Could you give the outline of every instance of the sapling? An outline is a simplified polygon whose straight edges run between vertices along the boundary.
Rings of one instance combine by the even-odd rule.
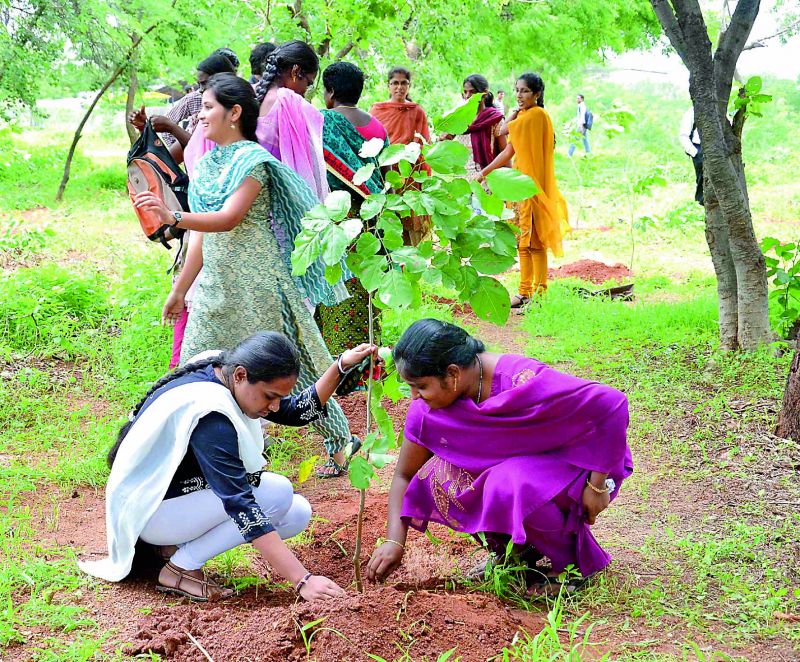
[[[402,309],[421,304],[421,282],[454,290],[459,301],[468,302],[478,317],[501,325],[509,318],[510,296],[503,284],[494,276],[508,270],[516,261],[516,229],[504,221],[509,215],[506,203],[524,200],[539,192],[533,180],[514,169],[499,169],[487,178],[488,190],[466,178],[467,148],[451,139],[425,144],[392,145],[384,149],[381,140],[369,140],[363,146],[359,155],[365,158],[377,157],[378,166],[394,168],[387,172],[384,192],[366,196],[357,212],[352,210],[350,192],[335,191],[306,214],[292,254],[293,276],[301,275],[318,259],[326,266],[326,279],[332,283],[352,275],[343,272],[340,261],[346,255],[346,267],[368,292],[369,340],[374,343],[374,307]],[[366,492],[377,471],[393,459],[391,452],[399,446],[392,419],[381,403],[385,395],[396,401],[402,396],[402,389],[389,355],[384,351],[385,373],[383,382],[374,380],[372,360],[367,385],[367,422],[361,455],[349,458],[348,474],[351,484],[361,492],[354,557],[355,580],[358,591],[363,591],[360,557]],[[477,114],[479,95],[474,96],[458,109],[435,122],[438,133],[456,135],[463,133]],[[431,238],[415,246],[404,246],[402,221],[413,214],[431,216]],[[355,172],[354,182],[364,182],[375,169],[372,163]]]

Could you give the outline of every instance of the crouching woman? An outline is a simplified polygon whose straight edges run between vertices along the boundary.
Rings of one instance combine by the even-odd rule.
[[[311,516],[311,506],[302,496],[295,494],[288,478],[262,471],[264,444],[259,417],[284,425],[305,425],[325,415],[325,405],[347,369],[358,364],[375,349],[366,344],[347,351],[312,386],[295,396],[288,395],[296,384],[300,368],[299,352],[284,335],[264,331],[247,338],[232,350],[191,362],[159,379],[131,413],[131,421],[123,426],[109,456],[111,470],[106,489],[106,519],[109,558],[79,563],[84,572],[111,581],[120,581],[131,572],[135,548],[139,541],[153,545],[166,562],[158,577],[158,590],[202,601],[227,598],[233,593],[206,578],[202,568],[209,559],[246,542],[252,543],[275,572],[289,580],[305,600],[340,596],[344,591],[330,579],[310,573],[283,542],[305,530]]]
[[[633,470],[626,438],[628,411],[626,396],[611,387],[566,375],[528,357],[487,353],[483,344],[455,325],[427,318],[414,323],[403,335],[392,352],[401,378],[409,384],[413,401],[405,425],[405,437],[389,492],[387,540],[372,554],[367,573],[371,580],[386,578],[401,563],[409,525],[422,531],[433,521],[463,533],[484,534],[490,549],[502,557],[510,540],[517,556],[531,567],[543,556],[550,558],[553,577],[572,564],[586,577],[604,568],[611,559],[592,536],[590,528]]]

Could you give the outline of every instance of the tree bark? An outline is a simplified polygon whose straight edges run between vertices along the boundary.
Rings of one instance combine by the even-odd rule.
[[[126,101],[125,117],[124,121],[131,145],[138,139],[138,132],[128,120],[134,109],[135,96],[138,88],[138,78],[135,63],[133,63],[130,70],[129,83]]]
[[[725,300],[720,300],[720,339],[724,347],[735,346],[730,336],[733,316],[730,312],[730,298],[735,291],[737,304],[736,318],[737,330],[736,346],[749,351],[770,341],[772,336],[769,325],[767,279],[764,259],[754,233],[739,142],[727,118],[727,107],[737,60],[749,35],[760,5],[759,0],[739,0],[728,27],[720,36],[718,47],[713,55],[707,29],[698,0],[650,0],[653,8],[668,37],[690,73],[690,92],[693,103],[696,123],[702,139],[705,177],[714,193],[715,205],[707,215],[707,236],[718,276],[722,274],[724,281],[717,286]],[[734,290],[731,280],[729,253],[737,283]],[[725,238],[720,236],[726,230],[727,248]]]
[[[737,278],[729,243],[727,227],[715,195],[710,186],[706,185],[704,189],[705,205],[705,234],[717,280],[720,345],[723,350],[735,350],[739,348],[738,337],[738,303]]]
[[[125,53],[120,64],[111,74],[92,101],[75,131],[65,163],[62,178],[56,196],[56,201],[61,202],[67,184],[69,180],[71,164],[79,141],[82,136],[82,131],[100,99],[114,83],[130,64],[131,60],[136,56],[139,47],[146,36],[159,25],[155,22],[140,34],[133,37],[131,45]],[[170,7],[174,8],[177,0],[172,0]]]
[[[781,411],[779,415],[775,433],[778,436],[800,442],[800,339],[798,339],[786,384]]]

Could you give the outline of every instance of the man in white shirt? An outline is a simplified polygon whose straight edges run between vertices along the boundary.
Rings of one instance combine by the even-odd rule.
[[[577,109],[576,122],[578,131],[582,134],[582,142],[586,153],[590,153],[591,150],[588,139],[587,114],[588,110],[582,94],[578,94],[576,98],[577,104]],[[571,144],[568,151],[568,155],[571,157],[575,150],[575,145]]]
[[[704,205],[703,186],[703,158],[700,135],[694,121],[694,111],[691,107],[683,116],[680,127],[679,139],[684,150],[689,157],[692,158],[696,176],[696,184],[695,199],[700,205]]]

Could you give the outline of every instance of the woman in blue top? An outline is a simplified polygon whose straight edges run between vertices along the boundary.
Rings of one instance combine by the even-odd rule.
[[[303,531],[311,518],[311,507],[303,497],[294,493],[291,482],[283,476],[262,471],[264,443],[258,418],[286,425],[304,425],[327,415],[325,405],[345,374],[378,349],[366,344],[344,352],[313,385],[293,397],[289,394],[296,384],[300,368],[299,353],[288,338],[272,331],[254,334],[230,351],[191,361],[157,381],[132,412],[109,455],[111,470],[106,490],[106,515],[109,558],[79,564],[84,571],[110,581],[119,581],[130,573],[136,544],[140,540],[154,546],[167,563],[158,575],[159,590],[202,601],[226,598],[233,594],[205,577],[202,568],[208,560],[244,542],[251,542],[275,571],[290,581],[305,600],[342,596],[343,590],[329,579],[309,573],[283,541]]]

